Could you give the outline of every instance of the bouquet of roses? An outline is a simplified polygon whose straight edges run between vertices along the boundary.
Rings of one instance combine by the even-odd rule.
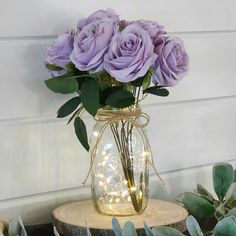
[[[64,94],[77,93],[77,95],[65,103],[58,111],[57,117],[61,118],[71,115],[68,123],[74,119],[74,124],[76,135],[86,150],[89,150],[86,127],[81,118],[81,114],[85,110],[93,116],[97,114],[98,109],[104,108],[117,109],[136,107],[148,94],[152,94],[160,96],[168,96],[169,93],[166,87],[176,85],[184,76],[188,69],[188,57],[182,40],[175,37],[171,37],[164,31],[164,27],[155,22],[144,20],[129,21],[121,20],[117,14],[111,9],[97,11],[86,18],[79,21],[76,29],[64,33],[58,36],[49,49],[45,64],[53,77],[45,81],[47,87],[54,92]]]

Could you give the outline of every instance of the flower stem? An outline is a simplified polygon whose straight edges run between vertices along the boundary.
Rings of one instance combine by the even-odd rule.
[[[132,139],[132,133],[133,125],[132,125],[127,121],[121,120],[121,127],[122,128],[118,129],[118,125],[111,123],[110,125],[117,147],[118,151],[120,154],[121,162],[124,175],[127,185],[128,190],[134,210],[138,213],[142,210],[142,205],[143,199],[142,195],[137,196],[136,188],[135,184],[134,173],[133,164],[132,147],[131,143]],[[142,183],[143,179],[141,174],[140,179],[140,184],[142,187]],[[140,188],[140,191],[142,191],[142,188]]]

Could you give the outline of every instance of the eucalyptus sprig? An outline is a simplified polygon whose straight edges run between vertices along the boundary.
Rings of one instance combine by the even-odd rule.
[[[200,184],[197,184],[196,192],[185,192],[181,194],[177,197],[177,201],[183,203],[187,210],[199,220],[206,223],[206,228],[204,225],[204,231],[209,230],[209,226],[214,227],[214,225],[225,217],[236,216],[236,187],[235,176],[235,172],[232,165],[227,163],[220,163],[213,166],[212,178],[215,195],[211,193],[204,187]]]

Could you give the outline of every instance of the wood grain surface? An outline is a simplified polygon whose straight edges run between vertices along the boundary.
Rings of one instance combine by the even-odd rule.
[[[53,211],[53,218],[54,224],[60,233],[64,235],[71,236],[80,235],[83,231],[87,224],[90,229],[95,233],[97,233],[93,235],[108,235],[112,230],[112,216],[103,215],[98,213],[95,209],[91,200],[84,201],[79,201],[66,204],[61,206],[57,208]],[[186,230],[185,225],[185,220],[188,215],[187,211],[179,205],[169,202],[155,199],[151,199],[146,210],[140,215],[129,216],[125,217],[117,217],[117,218],[122,228],[124,223],[129,220],[133,222],[138,232],[140,231],[139,235],[142,235],[143,227],[143,223],[145,222],[151,227],[166,225],[174,227],[182,231]]]

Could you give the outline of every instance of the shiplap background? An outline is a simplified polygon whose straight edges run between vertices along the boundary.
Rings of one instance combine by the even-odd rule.
[[[76,0],[43,0],[39,1],[25,0],[0,0],[0,163],[0,217],[11,217],[20,214],[26,224],[42,223],[50,221],[50,212],[55,206],[71,200],[82,199],[90,197],[89,185],[82,187],[81,183],[88,169],[89,157],[81,148],[74,134],[72,126],[66,126],[66,121],[55,119],[56,110],[70,97],[51,93],[44,85],[43,81],[50,77],[42,64],[47,52],[47,48],[52,42],[56,35],[74,27],[78,19],[87,15],[100,8],[113,7],[122,18],[131,19],[146,19],[155,20],[164,25],[167,31],[184,39],[191,61],[189,74],[178,86],[171,89],[169,98],[150,98],[144,102],[143,109],[152,116],[148,131],[157,167],[165,181],[165,186],[161,186],[155,175],[151,175],[151,196],[173,200],[178,193],[193,189],[198,181],[211,189],[211,171],[213,163],[228,161],[236,165],[236,25],[236,0],[180,0],[176,1],[156,0],[119,0],[82,1]],[[87,116],[87,120],[91,128],[92,122]]]

